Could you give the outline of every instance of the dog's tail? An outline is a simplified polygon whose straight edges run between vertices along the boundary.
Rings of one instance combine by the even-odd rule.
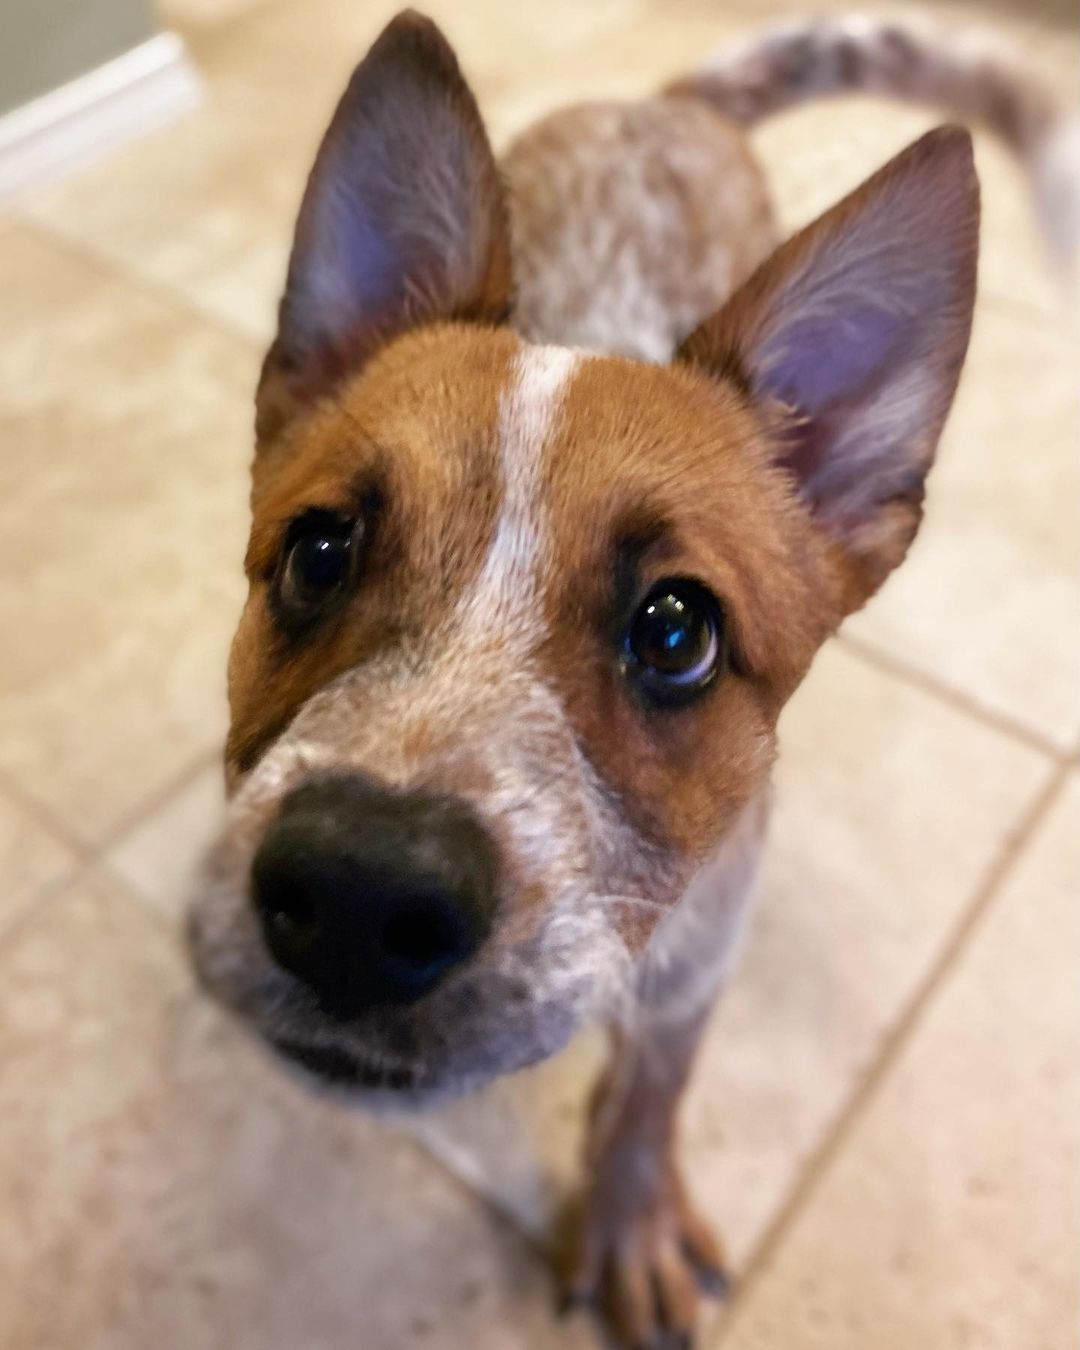
[[[948,115],[987,127],[1013,150],[1029,174],[1041,229],[1058,263],[1071,267],[1080,241],[1080,117],[1066,112],[1033,74],[1024,70],[1000,51],[993,52],[983,40],[950,39],[895,21],[851,15],[841,19],[809,19],[767,31],[698,72],[667,85],[665,94],[702,98],[739,123],[748,127],[779,111],[809,100],[847,93],[873,93],[936,106]]]

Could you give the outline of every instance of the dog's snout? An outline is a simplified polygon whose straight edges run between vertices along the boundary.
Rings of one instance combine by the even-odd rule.
[[[348,775],[307,783],[289,795],[258,849],[252,868],[252,894],[268,947],[277,962],[307,985],[327,1012],[340,1017],[355,1016],[374,1006],[409,1004],[421,998],[448,971],[474,954],[490,928],[496,903],[497,857],[492,838],[463,802],[420,792],[392,793],[366,778]]]

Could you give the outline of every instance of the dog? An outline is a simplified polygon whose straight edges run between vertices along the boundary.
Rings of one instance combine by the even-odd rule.
[[[700,1290],[724,1286],[722,1251],[686,1195],[673,1153],[675,1115],[703,1026],[726,978],[764,842],[778,716],[823,643],[903,559],[919,527],[926,479],[966,355],[976,283],[979,196],[969,133],[953,125],[926,134],[808,228],[783,244],[744,129],[775,109],[836,90],[873,90],[933,100],[989,122],[1032,166],[1053,214],[1055,112],[1035,87],[995,65],[939,50],[891,25],[814,24],[781,32],[643,102],[569,107],[525,131],[496,163],[476,104],[447,41],[427,19],[407,11],[392,21],[354,72],[317,155],[300,209],[277,331],[258,380],[247,598],[230,657],[227,820],[204,865],[190,911],[190,941],[201,982],[287,1060],[374,1105],[420,1106],[554,1055],[586,1019],[612,1023],[614,1054],[592,1105],[586,1197],[566,1292],[599,1303],[620,1343],[644,1348],[690,1337]]]

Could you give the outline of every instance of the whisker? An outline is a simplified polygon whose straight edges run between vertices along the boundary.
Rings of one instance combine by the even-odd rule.
[[[589,903],[593,903],[603,906],[636,906],[642,908],[665,912],[670,908],[669,904],[646,897],[635,895],[615,893],[603,893],[591,892],[586,897]]]

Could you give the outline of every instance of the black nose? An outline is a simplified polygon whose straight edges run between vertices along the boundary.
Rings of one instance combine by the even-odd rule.
[[[473,955],[490,929],[495,903],[497,863],[493,840],[462,802],[423,793],[391,793],[359,775],[311,781],[289,794],[258,849],[252,868],[252,893],[268,946],[276,961],[310,987],[326,1011],[345,1018],[379,1005],[404,1005],[418,1000],[451,968]]]

